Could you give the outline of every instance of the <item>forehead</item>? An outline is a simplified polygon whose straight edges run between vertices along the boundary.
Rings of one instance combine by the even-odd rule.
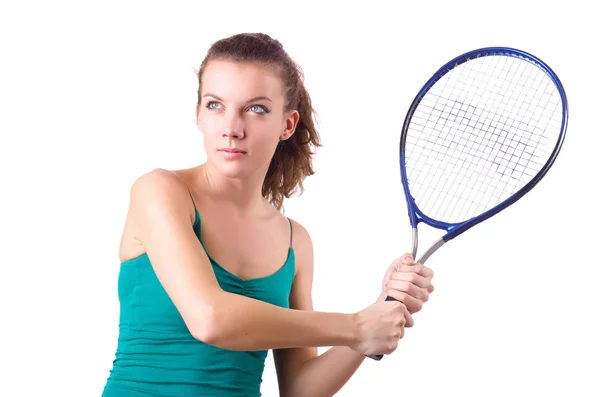
[[[280,77],[274,69],[255,63],[244,63],[238,62],[217,60],[219,61],[210,61],[205,68],[202,77],[202,96],[206,93],[212,93],[224,99],[235,101],[243,101],[248,98],[260,96],[267,96],[274,101],[283,99],[283,87]]]

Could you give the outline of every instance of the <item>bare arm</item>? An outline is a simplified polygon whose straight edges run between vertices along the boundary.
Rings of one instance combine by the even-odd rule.
[[[319,356],[316,348],[301,348],[274,350],[274,358],[278,377],[280,396],[285,397],[295,397],[308,396],[312,397],[327,396],[332,396],[342,388],[356,371],[365,359],[364,355],[344,346],[336,346]],[[295,231],[295,242],[297,254],[297,272],[290,298],[290,307],[302,310],[313,310],[312,293],[312,285],[314,269],[313,260],[313,249],[310,237],[304,228],[298,226]]]
[[[191,226],[193,206],[187,188],[177,176],[165,170],[155,170],[139,178],[131,188],[130,217],[136,231],[136,236],[144,246],[158,279],[180,313],[193,336],[206,343],[230,350],[256,350],[311,346],[331,346],[335,345],[350,346],[357,342],[357,327],[352,314],[329,313],[287,309],[225,291],[220,288],[206,254]]]
[[[365,359],[366,355],[344,346],[336,346],[318,357],[316,349],[305,348],[276,350],[274,355],[278,376],[281,397],[327,397],[335,395],[350,379]],[[421,264],[415,264],[410,255],[406,254],[392,263],[385,275],[381,293],[377,300],[378,304],[383,303],[388,295],[404,302],[407,313],[407,327],[411,327],[413,322],[410,314],[421,310],[433,289],[432,281],[433,271]],[[297,259],[298,271],[292,291],[291,307],[304,310],[312,310],[312,280],[313,268],[312,245],[307,232],[299,227],[301,233],[296,233],[299,237],[297,241],[298,248]]]
[[[364,360],[365,356],[345,346],[336,346],[317,357],[309,360],[300,366],[286,392],[281,394],[282,397],[302,397],[306,396],[315,397],[327,397],[334,396],[349,380],[360,366]]]

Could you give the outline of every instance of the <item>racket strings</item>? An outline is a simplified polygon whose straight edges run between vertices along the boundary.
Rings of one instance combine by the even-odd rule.
[[[429,141],[431,150],[436,154],[435,160],[439,160],[446,156],[448,151],[456,148],[459,144],[467,146],[469,140],[460,139],[455,141],[457,134],[447,134],[449,131],[448,121],[455,121],[456,105],[460,104],[461,111],[466,103],[457,101],[448,101],[443,95],[436,95],[436,104],[434,110],[440,102],[444,107],[440,116],[444,121],[440,128],[433,127],[439,133],[435,142]],[[433,191],[426,198],[426,204],[433,196],[434,200],[433,207],[438,206],[438,201],[443,192],[455,199],[452,203],[457,204],[463,195],[464,197],[464,188],[469,186],[463,182],[466,175],[457,172],[453,172],[457,167],[458,163],[451,160],[456,160],[464,162],[460,165],[464,168],[467,158],[463,156],[457,159],[450,159],[450,163],[454,165],[454,169],[449,171],[453,177],[452,181],[439,174],[444,171],[441,167],[436,167],[434,162],[430,162],[427,175],[433,179],[442,179],[444,182],[442,186],[436,185]],[[449,180],[451,184],[455,183],[458,177],[463,177],[458,182],[458,186],[459,190],[453,189],[459,194],[454,194],[446,189]],[[459,126],[464,125],[464,119],[467,113],[464,113],[458,127],[460,132],[467,132]],[[484,156],[478,156],[480,150],[476,149],[474,154],[471,146],[469,151],[472,156],[481,158]],[[473,200],[465,197],[466,203],[473,204]],[[450,137],[450,145],[445,144],[449,135]],[[438,173],[433,174],[429,173],[432,168]],[[453,209],[452,206],[446,206],[444,210]],[[444,142],[439,142],[439,137],[444,137]],[[471,159],[469,166],[475,165]],[[449,102],[453,104],[449,109],[448,105]],[[442,91],[443,93],[448,86],[446,85]],[[435,149],[444,149],[443,152]],[[468,70],[472,73],[472,68]],[[461,86],[460,90],[465,90]],[[470,116],[468,120],[473,120]],[[460,112],[456,115],[461,116]],[[427,120],[430,121],[430,116]],[[460,188],[463,188],[461,192]],[[455,89],[455,87],[450,88]]]
[[[498,137],[500,136],[496,134],[495,137],[496,139],[493,141],[495,145],[498,143],[499,143]],[[500,164],[497,160],[496,163]],[[471,203],[474,201],[470,200]],[[477,156],[480,158],[481,158],[481,156]],[[489,120],[489,117],[488,118]]]
[[[510,196],[535,176],[547,161],[560,131],[561,98],[554,84],[544,71],[528,61],[515,57],[488,56],[466,62],[456,67],[437,82],[423,98],[413,115],[406,135],[405,160],[411,193],[420,209],[430,217],[450,223],[463,221],[487,210]]]
[[[521,143],[519,134],[510,134],[509,131],[515,127],[517,131],[521,130],[515,126],[516,118],[507,117],[504,123],[492,126],[492,122],[500,116],[498,112],[491,112],[492,118],[486,117],[486,133],[490,133],[496,138],[493,142],[492,150],[500,145],[492,161],[492,164],[498,166],[497,172],[492,172],[491,167],[483,167],[488,171],[484,179],[488,184],[477,192],[488,191],[490,187],[494,188],[491,194],[486,202],[481,202],[479,206],[486,208],[502,200],[502,196],[494,194],[499,191],[499,185],[491,183],[498,181],[501,185],[504,181],[502,191],[513,193],[518,184],[516,182],[522,179],[524,171],[528,169],[527,164],[531,161],[532,155],[528,158],[526,163],[521,169],[521,175],[514,176],[515,171],[519,172],[518,161],[523,159],[523,151],[519,151],[517,161],[514,161],[515,153],[519,146],[515,141],[515,136],[524,148],[528,145]],[[503,94],[504,86],[497,87],[499,102],[504,105],[509,114],[513,112],[515,105],[508,109],[511,97]],[[521,96],[523,89],[528,88],[523,84],[516,83],[517,87],[520,88],[518,95]],[[522,104],[527,106],[526,114],[530,111],[529,107],[533,101],[527,102],[525,99]],[[494,130],[490,131],[490,127],[495,129],[499,128],[502,134],[497,134]],[[509,88],[511,87],[506,87],[509,93],[515,94],[517,92]],[[467,208],[466,212],[470,214],[473,209],[472,205]],[[530,72],[534,70],[539,73],[538,69],[529,68]],[[535,143],[536,148],[539,144],[539,138]],[[501,174],[499,178],[494,177],[497,173]],[[531,72],[526,78],[531,79]],[[535,77],[533,81],[541,81]],[[510,175],[505,171],[511,170]],[[477,204],[474,200],[470,204]],[[509,164],[513,164],[513,167],[508,167]],[[530,138],[537,134],[531,134]],[[529,179],[535,175],[529,175]],[[508,190],[510,184],[512,189]],[[541,167],[544,164],[537,164]],[[505,139],[509,139],[508,144]],[[522,107],[516,111],[522,110]],[[516,58],[512,58],[513,62]],[[499,139],[503,139],[502,143]],[[543,136],[538,134],[539,137]]]

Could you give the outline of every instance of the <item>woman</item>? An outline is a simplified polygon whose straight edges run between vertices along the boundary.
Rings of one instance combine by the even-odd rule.
[[[118,286],[121,309],[119,338],[115,361],[102,396],[260,396],[261,378],[268,349],[273,349],[281,396],[333,395],[344,385],[367,355],[393,353],[406,328],[413,325],[411,314],[419,310],[432,291],[430,269],[413,263],[408,254],[393,262],[385,275],[379,300],[356,314],[313,312],[311,294],[313,271],[312,243],[308,232],[298,223],[281,215],[283,199],[301,188],[304,178],[312,174],[311,149],[321,144],[313,123],[313,110],[299,70],[279,42],[263,34],[239,34],[214,43],[198,71],[197,126],[203,134],[207,161],[198,167],[176,171],[156,169],[138,178],[131,187],[130,205],[120,247],[121,266]],[[319,357],[318,346],[335,346]],[[384,301],[388,294],[400,301]]]

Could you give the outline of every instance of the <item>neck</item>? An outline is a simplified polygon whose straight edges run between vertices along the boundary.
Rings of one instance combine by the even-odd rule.
[[[262,195],[262,188],[266,172],[259,172],[247,178],[230,178],[221,174],[210,165],[210,163],[206,163],[200,167],[200,177],[210,189],[211,195],[222,202],[227,202],[242,211],[246,211],[250,209],[264,208],[265,199]]]

